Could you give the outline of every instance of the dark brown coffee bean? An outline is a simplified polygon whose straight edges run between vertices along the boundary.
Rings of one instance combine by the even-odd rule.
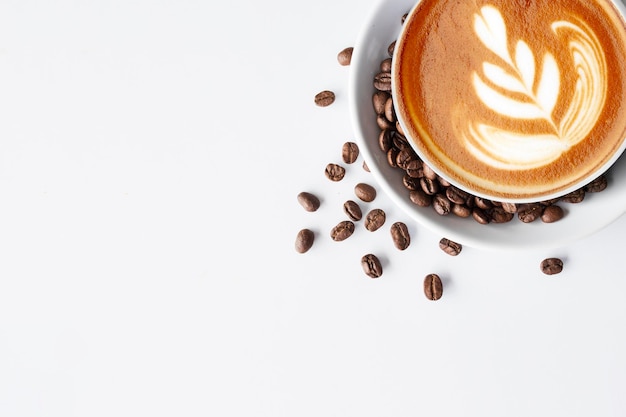
[[[306,229],[306,228],[299,231],[296,238],[295,245],[295,250],[299,253],[304,253],[308,251],[312,246],[314,242],[314,234],[310,229]]]
[[[351,221],[341,221],[335,226],[331,229],[330,237],[335,241],[342,241],[350,237],[354,233],[355,227],[354,223]]]
[[[417,159],[411,159],[406,165],[404,169],[405,169],[406,174],[410,177],[414,179],[418,179],[423,176],[423,163],[421,160]]]
[[[400,151],[397,147],[392,147],[388,150],[387,155],[387,160],[388,164],[392,167],[397,167],[397,157]]]
[[[408,171],[403,177],[403,184],[405,188],[411,191],[422,187],[420,185],[419,182],[419,178],[412,177],[412,176],[408,174]]]
[[[353,47],[346,47],[338,53],[337,58],[338,61],[340,65],[345,66],[346,66],[350,65],[353,52]]]
[[[362,211],[359,205],[359,204],[354,201],[350,200],[348,200],[343,204],[344,211],[349,218],[353,221],[357,221],[361,220],[362,216]]]
[[[324,90],[316,94],[314,101],[316,105],[322,107],[326,107],[334,103],[335,99],[335,93],[331,91],[327,90]]]
[[[444,178],[440,176],[437,176],[437,180],[440,184],[441,186],[446,188],[451,186],[451,184]]]
[[[424,293],[427,299],[432,300],[438,300],[442,297],[443,291],[443,286],[442,282],[440,278],[437,274],[429,274],[425,277],[423,286],[424,288]]]
[[[534,221],[541,216],[543,210],[543,206],[538,203],[530,203],[528,204],[523,204],[518,207],[518,212],[517,214],[519,219],[524,223],[529,223]]]
[[[315,212],[320,206],[320,201],[318,197],[311,193],[307,192],[302,192],[298,194],[297,199],[304,209],[309,212]]]
[[[394,129],[395,125],[394,123],[389,121],[384,114],[379,114],[376,119],[377,125],[381,130],[388,129]]]
[[[393,136],[395,133],[395,131],[391,129],[384,129],[379,133],[378,140],[379,149],[386,154],[393,146]]]
[[[433,195],[437,194],[440,190],[439,183],[435,180],[426,177],[422,177],[420,180],[420,185],[422,189],[425,193],[429,195]]]
[[[554,258],[547,258],[543,260],[540,264],[540,268],[543,273],[547,275],[553,275],[562,272],[563,268],[563,262],[561,259],[552,257]]]
[[[415,152],[411,148],[407,148],[399,151],[396,157],[396,164],[400,169],[406,170],[408,165],[411,161],[416,160],[417,156]]]
[[[561,200],[562,201],[575,204],[583,201],[585,197],[585,192],[584,188],[580,188],[580,189],[574,191],[562,197]]]
[[[396,121],[397,120],[393,102],[393,99],[390,97],[387,101],[385,105],[385,117],[391,122],[395,123]]]
[[[437,180],[438,175],[436,173],[429,165],[425,164],[423,164],[423,168],[424,176],[429,179],[435,181],[433,180]]]
[[[361,200],[365,202],[371,202],[375,199],[377,194],[376,189],[372,186],[368,184],[364,183],[358,183],[354,189],[355,195]]]
[[[393,55],[396,43],[396,41],[393,41],[393,42],[389,44],[388,49],[389,50],[387,50],[390,57],[394,56]]]
[[[399,121],[396,121],[396,125],[395,127],[398,133],[404,136],[406,136],[405,133],[402,128],[401,123],[400,125]]]
[[[373,278],[379,278],[383,273],[383,269],[381,263],[379,259],[376,255],[372,254],[365,254],[361,259],[361,263],[363,270],[368,277]]]
[[[357,144],[353,142],[345,142],[342,147],[342,157],[343,161],[347,164],[351,164],[355,162],[359,155],[359,149]]]
[[[405,223],[401,222],[396,222],[392,224],[390,231],[391,233],[392,240],[396,248],[402,251],[408,248],[410,244],[410,237],[409,233],[408,228]]]
[[[432,196],[425,193],[421,188],[414,190],[410,191],[409,196],[410,200],[415,204],[421,207],[429,207],[432,203]]]
[[[402,15],[401,20],[402,25],[406,20],[408,16],[408,13],[406,13]]]
[[[491,216],[493,223],[504,223],[508,222],[512,220],[515,214],[507,212],[502,206],[496,206],[490,210]]]
[[[391,90],[391,73],[389,72],[380,72],[375,76],[374,81],[374,86],[377,90],[382,91],[390,92]]]
[[[488,213],[488,212],[478,207],[474,207],[472,210],[472,216],[478,223],[483,224],[487,224],[491,222],[491,217]]]
[[[501,206],[504,210],[505,211],[508,213],[514,214],[517,213],[517,208],[518,210],[517,204],[508,202],[503,202]]]
[[[366,162],[364,161],[362,165],[363,170],[367,172],[370,172],[370,170]]]
[[[444,194],[441,193],[434,195],[432,205],[437,214],[444,216],[449,214],[451,209],[451,203]]]
[[[326,177],[330,180],[336,182],[340,181],[344,178],[345,174],[345,168],[337,164],[332,163],[328,163],[326,167],[325,172]]]
[[[379,67],[381,72],[388,72],[390,73],[392,69],[392,61],[391,57],[387,58],[386,58],[380,62],[380,67]]]
[[[373,209],[367,213],[365,217],[365,227],[367,230],[372,232],[377,230],[382,227],[386,220],[386,216],[385,212],[381,209]]]
[[[462,250],[462,245],[456,242],[450,240],[446,238],[442,238],[439,243],[439,245],[440,249],[444,251],[446,253],[451,256],[455,256],[459,255]]]
[[[459,204],[464,204],[468,201],[469,197],[468,193],[454,186],[449,186],[445,191],[447,197],[452,203]]]
[[[598,177],[584,187],[584,190],[591,193],[604,191],[603,190],[607,188],[608,182],[606,176],[603,174]]]
[[[561,220],[564,216],[564,212],[561,206],[555,205],[550,205],[545,208],[541,216],[541,220],[545,223],[552,223]]]
[[[472,214],[472,209],[471,209],[465,205],[461,204],[452,204],[451,211],[453,214],[459,217],[464,218],[470,217]]]
[[[391,96],[389,92],[383,91],[376,91],[373,95],[372,101],[375,112],[378,116],[384,114],[385,110],[385,105],[387,101]]]
[[[489,200],[481,197],[475,196],[474,199],[475,206],[481,209],[486,210],[487,210],[493,207],[493,203]]]

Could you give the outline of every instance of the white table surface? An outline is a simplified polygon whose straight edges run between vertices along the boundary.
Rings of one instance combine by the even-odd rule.
[[[47,416],[253,416],[284,417],[327,416],[626,416],[626,277],[623,271],[626,218],[591,236],[556,250],[497,253],[467,247],[454,259],[437,248],[440,237],[411,222],[382,192],[367,208],[384,208],[388,222],[407,221],[413,241],[404,253],[393,248],[387,229],[371,233],[360,226],[351,238],[338,244],[328,238],[330,228],[345,217],[340,209],[356,182],[373,180],[357,160],[340,183],[331,183],[322,174],[328,162],[340,162],[341,144],[354,138],[348,112],[347,86],[349,69],[338,65],[335,54],[353,43],[375,0],[291,2],[285,0],[224,2],[183,0],[0,1],[0,416]],[[422,281],[427,273],[438,273],[444,280],[444,298],[434,303],[423,297]],[[362,272],[359,258],[370,251],[383,259],[384,275],[373,281]],[[295,233],[306,226],[317,232],[315,246],[305,255],[294,251]],[[316,213],[305,212],[295,199],[300,190],[314,192],[323,199]],[[547,277],[539,271],[539,261],[550,255],[566,261],[562,274]],[[336,91],[337,101],[328,108],[317,108],[312,97],[324,88]]]

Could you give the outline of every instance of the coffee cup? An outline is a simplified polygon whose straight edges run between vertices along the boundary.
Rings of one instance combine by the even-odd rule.
[[[395,46],[392,71],[393,104],[401,130],[421,159],[443,178],[469,193],[496,201],[519,202],[535,202],[559,197],[582,187],[609,169],[626,149],[626,10],[620,0],[421,0],[409,12]]]

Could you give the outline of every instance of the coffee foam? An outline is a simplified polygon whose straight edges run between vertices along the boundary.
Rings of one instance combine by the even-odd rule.
[[[417,149],[433,167],[445,177],[478,194],[499,194],[505,199],[545,194],[568,187],[580,180],[580,176],[596,169],[606,163],[607,156],[622,144],[625,130],[626,75],[620,65],[626,61],[624,50],[626,35],[623,22],[607,1],[547,0],[530,1],[528,7],[520,8],[514,0],[464,2],[423,0],[404,23],[410,25],[398,44],[394,64],[395,101],[402,100],[407,106],[395,104],[405,132],[415,139]],[[400,55],[403,64],[396,64]]]

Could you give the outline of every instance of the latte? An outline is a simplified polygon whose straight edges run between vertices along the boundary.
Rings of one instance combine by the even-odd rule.
[[[421,0],[409,14],[395,48],[392,77],[394,104],[402,129],[424,161],[443,177],[472,193],[503,201],[535,201],[567,192],[605,171],[623,149],[626,132],[626,26],[622,16],[610,0]]]

